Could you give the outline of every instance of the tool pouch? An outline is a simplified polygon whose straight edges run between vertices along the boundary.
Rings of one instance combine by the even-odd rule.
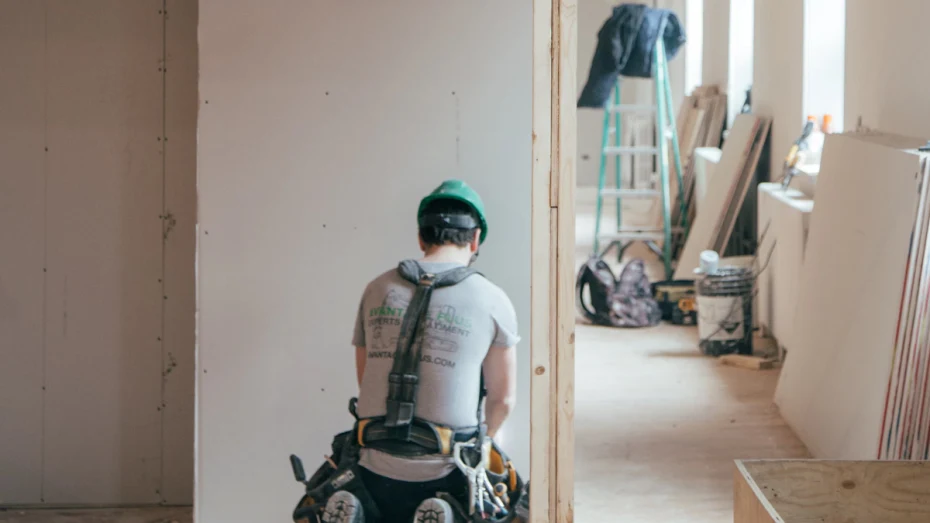
[[[336,434],[331,447],[333,453],[330,459],[337,465],[335,469],[328,459],[322,464],[307,482],[306,491],[294,511],[292,516],[295,523],[319,523],[327,501],[335,492],[345,490],[356,496],[360,501],[366,514],[377,520],[380,516],[380,512],[364,485],[359,472],[359,447],[357,443],[355,430]]]
[[[486,473],[492,485],[504,484],[508,495],[508,515],[497,517],[482,518],[477,513],[473,516],[465,518],[465,521],[476,523],[507,523],[515,521],[528,521],[528,509],[529,503],[527,486],[517,472],[515,467],[510,459],[492,439]],[[481,459],[480,452],[472,449],[463,449],[462,459],[470,468],[478,465]],[[468,512],[462,508],[458,508],[453,504],[454,512],[460,516]],[[448,495],[439,497],[447,500]]]

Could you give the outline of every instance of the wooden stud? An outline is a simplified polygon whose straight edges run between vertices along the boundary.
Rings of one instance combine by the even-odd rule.
[[[531,446],[530,453],[530,481],[532,488],[530,499],[531,520],[535,523],[548,523],[550,519],[549,484],[551,475],[550,466],[555,463],[550,459],[555,440],[549,437],[554,433],[550,421],[550,393],[555,369],[550,360],[550,270],[550,241],[556,236],[550,232],[551,116],[551,66],[552,10],[550,0],[534,0],[533,63],[532,181],[531,282],[531,367],[544,369],[543,373],[535,372],[531,378],[530,419]]]
[[[534,0],[533,87],[532,265],[531,272],[532,295],[531,358],[534,371],[531,384],[531,521],[536,522],[567,523],[573,521],[574,395],[574,201],[576,150],[576,118],[577,0]]]

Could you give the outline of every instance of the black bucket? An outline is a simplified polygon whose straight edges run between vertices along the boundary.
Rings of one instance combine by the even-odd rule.
[[[696,283],[698,313],[699,347],[702,353],[713,356],[736,353],[746,355],[752,355],[752,305],[754,282],[753,270],[748,267],[720,267],[713,273],[701,277]]]

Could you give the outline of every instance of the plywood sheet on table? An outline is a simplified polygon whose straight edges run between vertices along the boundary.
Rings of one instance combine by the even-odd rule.
[[[866,459],[876,456],[888,380],[910,238],[915,219],[921,157],[904,149],[915,146],[914,139],[882,136],[831,135],[826,141],[817,188],[817,206],[811,220],[795,320],[792,351],[788,353],[775,398],[785,418],[817,458]]]
[[[162,141],[162,35],[162,0],[81,2],[54,0],[47,2],[47,68],[49,76],[60,80],[48,83],[48,250],[46,347],[47,359],[46,402],[45,499],[46,503],[159,503],[161,464],[161,331]]]
[[[751,460],[736,462],[734,476],[734,523],[802,523],[821,522],[834,523],[861,522],[918,523],[930,520],[930,462],[842,461],[798,460]]]
[[[43,296],[45,235],[45,147],[44,115],[45,111],[44,10],[42,3],[2,0],[0,6],[0,85],[0,219],[0,448],[0,503],[39,503],[41,499],[43,377]]]

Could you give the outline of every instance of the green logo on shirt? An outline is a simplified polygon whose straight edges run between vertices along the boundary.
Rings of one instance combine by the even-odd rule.
[[[430,308],[427,313],[427,328],[431,328],[446,331],[453,331],[467,336],[470,332],[472,326],[472,322],[471,318],[457,313],[454,307],[450,306],[443,306]],[[369,314],[369,318],[389,318],[402,319],[406,311],[406,307],[392,307],[383,305],[370,309]],[[384,321],[373,320],[378,323],[384,324]],[[397,320],[389,322],[393,324],[398,324]]]

